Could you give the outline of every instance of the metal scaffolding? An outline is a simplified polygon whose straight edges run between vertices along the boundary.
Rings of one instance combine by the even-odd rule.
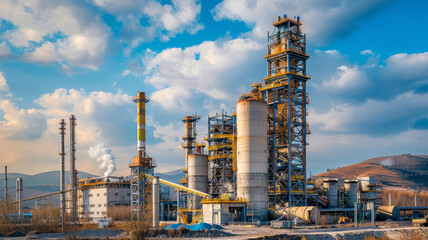
[[[236,166],[236,151],[234,151],[236,144],[236,114],[228,115],[222,111],[222,115],[208,116],[208,135],[205,139],[208,143],[208,160],[210,161],[209,186],[209,194],[216,197],[226,192],[235,192],[236,182],[235,174]]]
[[[264,78],[262,84],[253,85],[261,94],[261,98],[267,102],[269,112],[268,120],[269,124],[268,137],[268,177],[269,199],[270,207],[279,206],[307,206],[306,177],[306,135],[310,133],[306,122],[308,98],[306,91],[306,82],[311,78],[306,75],[306,61],[309,57],[306,53],[306,35],[301,33],[301,23],[299,17],[290,20],[285,14],[283,18],[279,17],[273,24],[275,28],[272,34],[268,34],[267,55],[266,55],[268,75]]]

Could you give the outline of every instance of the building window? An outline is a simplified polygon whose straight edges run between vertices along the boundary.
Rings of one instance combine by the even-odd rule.
[[[97,215],[99,215],[99,212],[97,212]]]
[[[104,196],[106,196],[106,193],[104,193]]]
[[[96,207],[95,206],[95,204],[90,204],[90,208]]]
[[[107,204],[104,204],[104,207],[107,207]]]
[[[97,196],[100,196],[99,192],[98,194],[97,192]]]
[[[89,197],[93,197],[93,194],[89,194]]]
[[[98,207],[101,207],[102,205],[103,204],[98,204]]]
[[[115,193],[115,196],[118,196],[119,194],[120,193]]]

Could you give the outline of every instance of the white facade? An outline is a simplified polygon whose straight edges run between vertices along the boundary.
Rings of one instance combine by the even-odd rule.
[[[86,219],[93,221],[108,218],[108,208],[114,206],[130,205],[131,200],[130,191],[130,183],[122,178],[114,177],[110,177],[106,178],[95,178],[79,180],[78,201],[78,216],[80,220]],[[67,194],[67,213],[70,213],[70,194]]]
[[[79,219],[89,218],[89,220],[94,220],[103,219],[107,218],[108,207],[112,206],[123,205],[130,205],[130,187],[123,188],[111,187],[103,187],[101,188],[90,188],[85,190],[79,191],[79,203],[78,207],[79,211]]]

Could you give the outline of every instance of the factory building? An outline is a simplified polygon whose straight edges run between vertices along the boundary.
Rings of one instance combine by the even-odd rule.
[[[118,206],[130,206],[130,182],[123,179],[123,177],[114,177],[110,176],[108,177],[102,177],[83,179],[78,180],[78,185],[79,189],[77,192],[77,197],[78,199],[77,204],[78,216],[80,220],[86,219],[90,221],[93,221],[101,219],[106,219],[108,216],[109,207]],[[71,213],[71,205],[66,212]],[[71,199],[71,194],[67,194],[67,198]],[[72,201],[66,201],[70,203]]]

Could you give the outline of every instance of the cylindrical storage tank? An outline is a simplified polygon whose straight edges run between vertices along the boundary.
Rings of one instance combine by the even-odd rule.
[[[202,192],[207,193],[208,191],[208,156],[204,154],[189,154],[187,159],[188,165],[188,187]],[[200,209],[202,206],[200,202],[202,197],[192,194],[193,195],[191,199],[189,199],[189,208],[194,209]]]
[[[319,224],[321,215],[320,211],[317,207],[313,206],[307,206],[305,207],[285,207],[276,209],[271,211],[270,215],[272,219],[277,219],[283,216],[284,216],[286,220],[293,220],[297,217],[309,223],[315,224]]]
[[[377,216],[379,220],[384,220],[391,219],[395,221],[397,221],[400,217],[400,211],[399,207],[395,206],[380,206],[377,210]]]
[[[323,181],[323,186],[325,190],[326,188],[326,195],[328,199],[328,208],[337,208],[338,196],[338,179],[327,179]]]
[[[354,207],[355,202],[357,202],[358,188],[358,181],[356,180],[346,180],[344,181],[345,193],[345,205],[350,208]]]
[[[237,198],[245,198],[249,202],[248,211],[253,212],[254,220],[266,221],[268,213],[268,184],[267,182],[268,178],[267,174],[268,170],[267,153],[267,131],[268,127],[267,116],[267,105],[264,101],[252,99],[241,100],[237,104],[237,192]]]

